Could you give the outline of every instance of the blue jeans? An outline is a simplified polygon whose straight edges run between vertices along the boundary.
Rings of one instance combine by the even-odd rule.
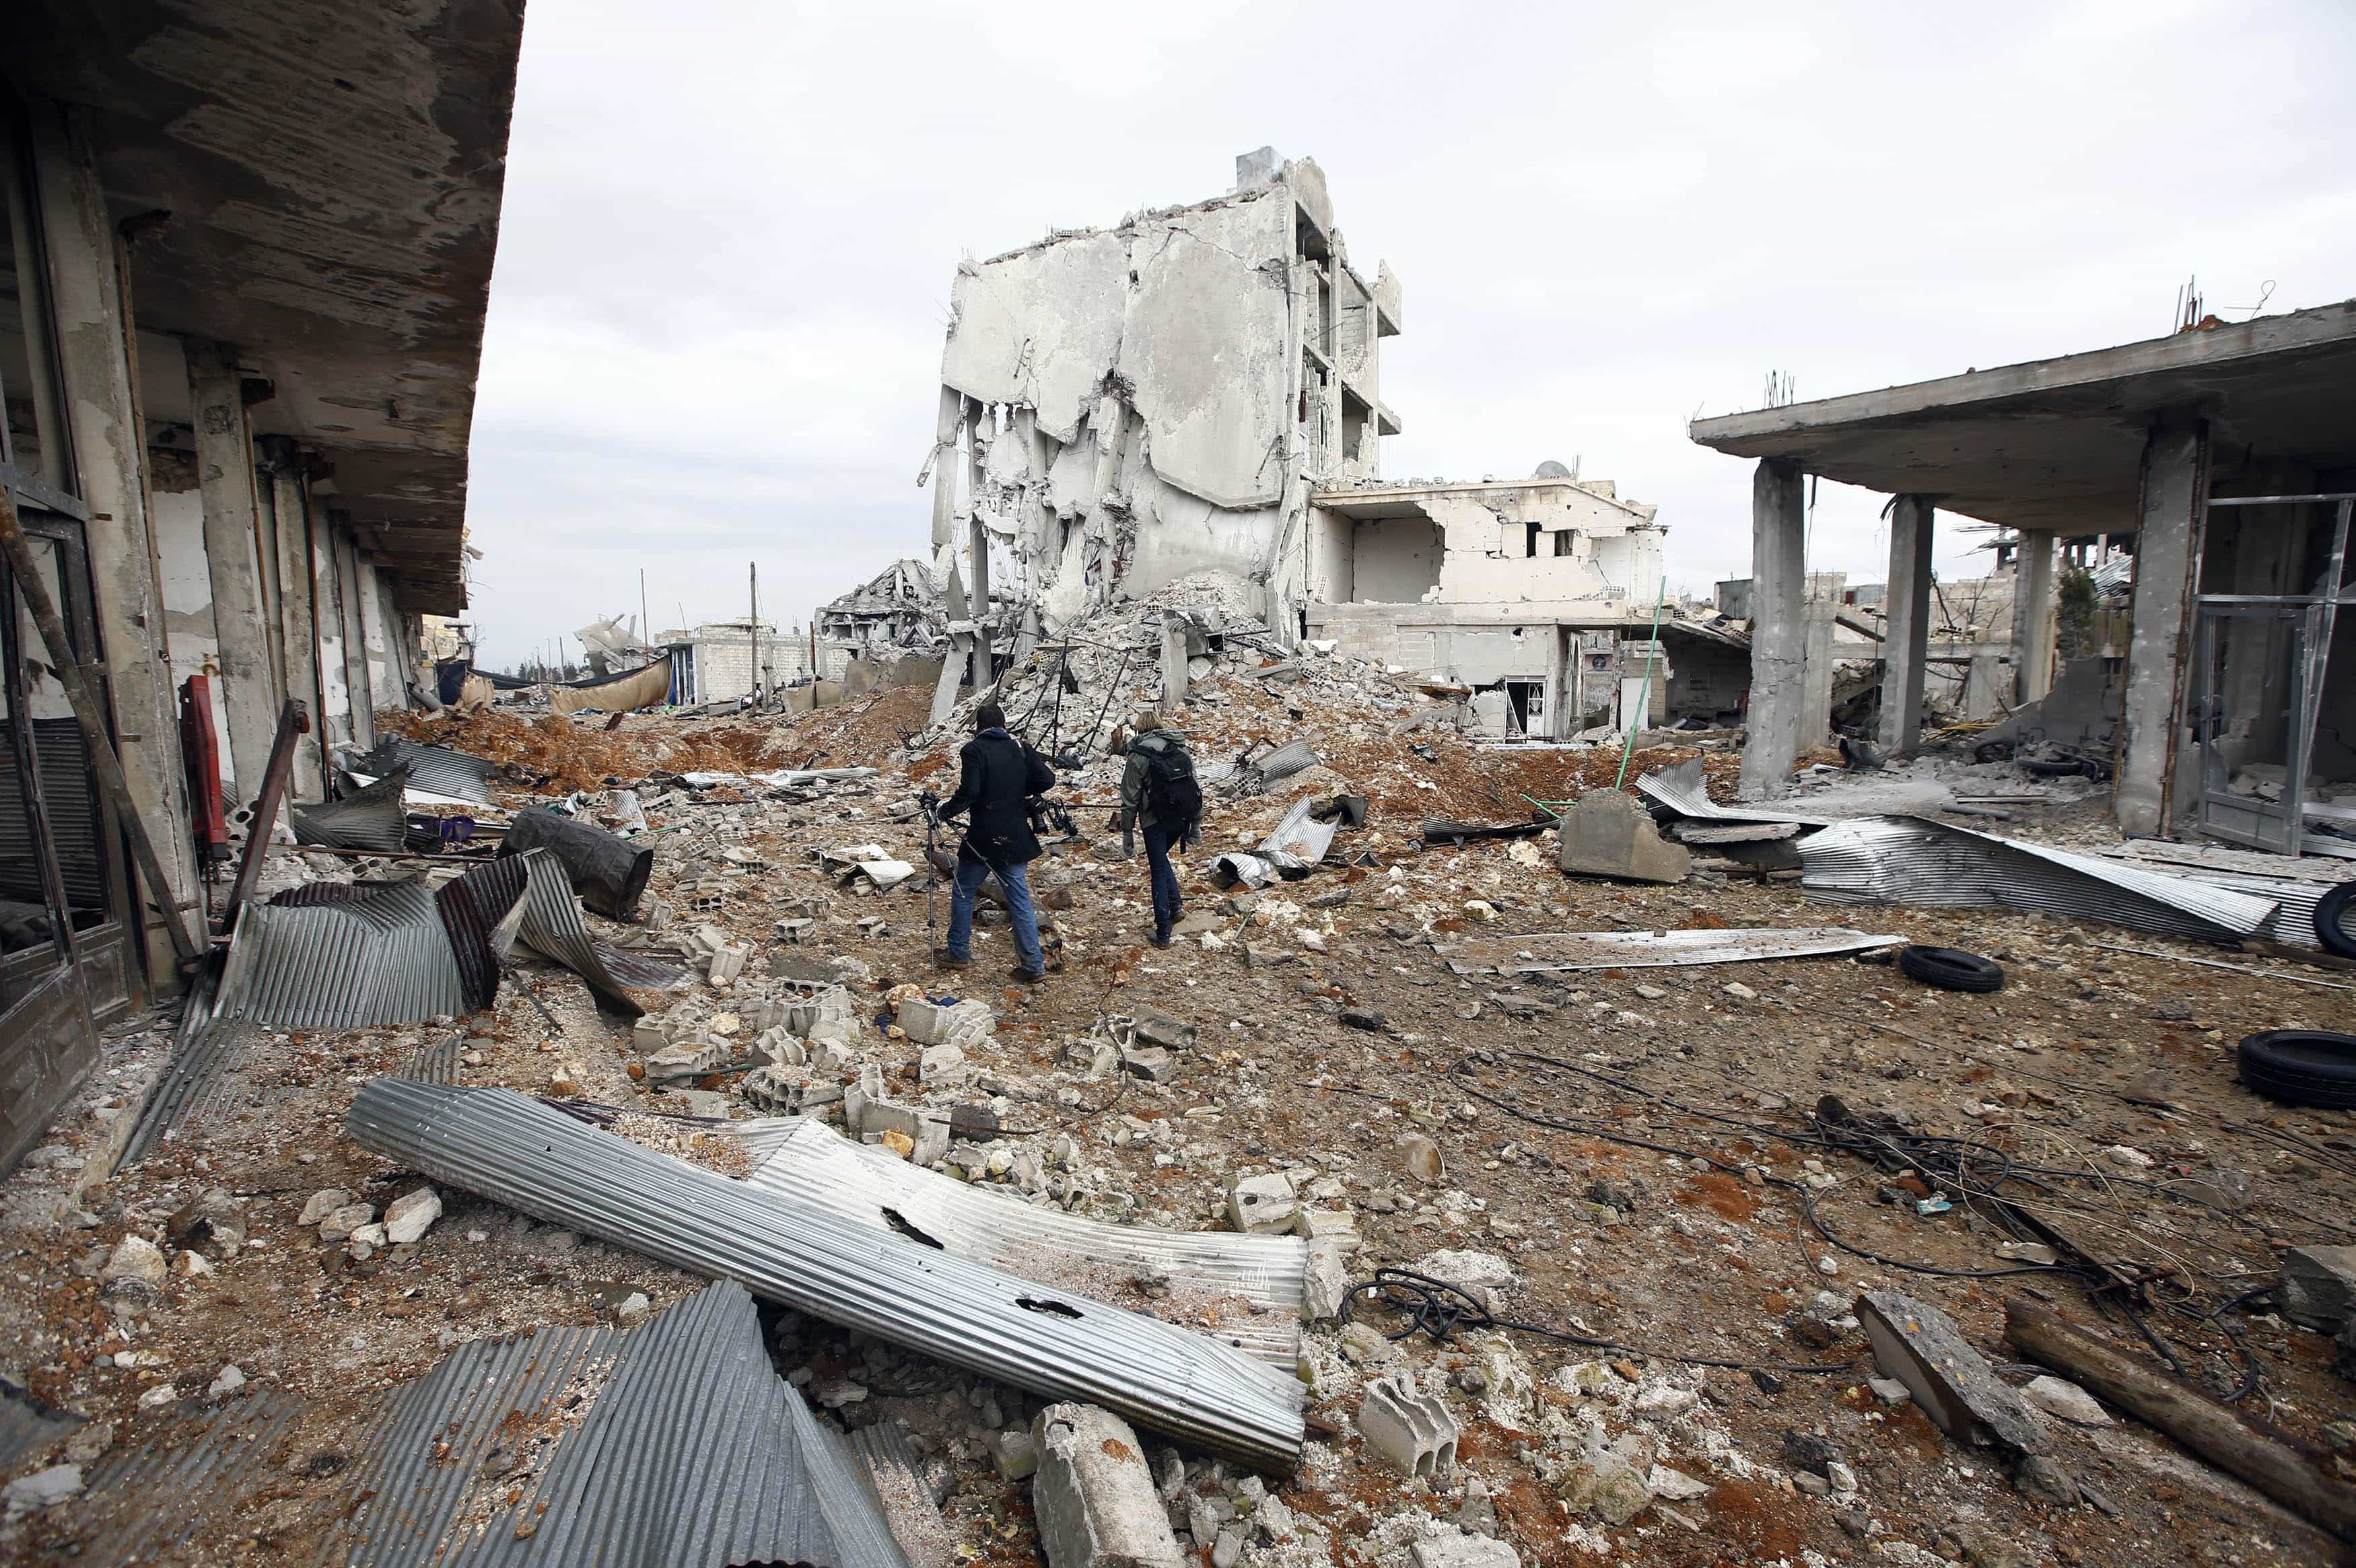
[[[1167,937],[1182,911],[1182,898],[1179,884],[1170,859],[1170,850],[1179,838],[1162,825],[1143,825],[1141,830],[1149,865],[1156,935]]]
[[[985,880],[995,874],[1004,894],[1022,967],[1033,973],[1044,972],[1044,962],[1024,863],[993,865],[960,854],[951,892],[950,922],[946,948],[952,959],[969,960],[974,896]]]

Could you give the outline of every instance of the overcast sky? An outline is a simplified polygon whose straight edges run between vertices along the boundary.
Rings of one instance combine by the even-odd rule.
[[[1355,264],[1387,260],[1405,285],[1405,334],[1384,343],[1384,392],[1406,430],[1382,445],[1387,476],[1507,477],[1557,457],[1661,507],[1674,588],[1749,572],[1749,464],[1690,444],[1687,418],[1759,406],[1769,370],[1789,373],[1804,400],[2160,335],[2189,276],[2226,319],[2319,304],[2356,294],[2356,5],[2117,0],[2075,5],[1513,5],[1190,4],[786,5],[768,0],[532,0],[528,15],[472,452],[473,613],[486,664],[504,667],[597,615],[637,612],[641,567],[656,628],[743,614],[747,562],[759,564],[765,616],[788,624],[928,539],[928,497],[914,482],[930,444],[948,290],[958,261],[1229,188],[1235,154],[1267,144],[1323,165]],[[1879,581],[1887,567],[1881,496],[1825,485],[1812,529],[1811,567]],[[1943,531],[1942,576],[1980,575],[1976,535]]]

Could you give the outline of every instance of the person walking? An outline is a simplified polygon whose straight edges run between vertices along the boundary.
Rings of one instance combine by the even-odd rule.
[[[961,750],[958,788],[937,813],[944,820],[965,815],[968,826],[958,846],[947,944],[934,955],[943,968],[963,968],[970,964],[973,899],[984,881],[994,874],[1004,895],[1019,955],[1012,977],[1028,985],[1044,977],[1045,965],[1027,877],[1027,865],[1043,852],[1029,820],[1028,799],[1054,786],[1055,777],[1044,758],[1009,732],[1001,707],[987,702],[975,709],[975,735]]]
[[[1183,910],[1182,893],[1169,856],[1173,847],[1182,848],[1198,836],[1203,802],[1193,759],[1181,736],[1162,727],[1150,710],[1134,718],[1121,786],[1122,806],[1119,823],[1128,852],[1133,831],[1142,833],[1149,864],[1154,922],[1152,944],[1159,949],[1172,945],[1173,927]]]

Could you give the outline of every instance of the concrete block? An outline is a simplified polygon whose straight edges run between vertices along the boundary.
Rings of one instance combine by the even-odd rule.
[[[946,1006],[920,997],[908,997],[899,1004],[895,1021],[908,1037],[921,1045],[966,1045],[990,1035],[994,1026],[994,1014],[985,1002],[968,1000]]]
[[[1690,851],[1662,839],[1651,816],[1634,797],[1615,790],[1595,790],[1581,797],[1564,813],[1559,830],[1558,868],[1566,873],[1671,884],[1684,880],[1692,869]]]
[[[1522,1560],[1517,1550],[1506,1542],[1481,1535],[1459,1534],[1438,1536],[1416,1541],[1409,1550],[1414,1568],[1521,1568]]]
[[[2356,1301],[2356,1246],[2313,1246],[2291,1249],[2284,1254],[2281,1272],[2281,1300],[2285,1315],[2304,1327],[2326,1332],[2334,1330],[2351,1316],[2351,1301]]]
[[[1059,1403],[1044,1407],[1034,1420],[1032,1435],[1038,1467],[1032,1482],[1032,1501],[1039,1541],[1050,1568],[1183,1568],[1184,1561],[1138,1437],[1126,1422],[1099,1407]]]
[[[417,1242],[443,1213],[443,1204],[432,1187],[423,1187],[395,1199],[386,1209],[383,1223],[388,1241],[395,1245]]]
[[[1355,1422],[1368,1449],[1406,1474],[1436,1480],[1447,1478],[1454,1469],[1459,1430],[1440,1397],[1419,1391],[1408,1374],[1368,1383]]]
[[[1237,1231],[1255,1234],[1281,1234],[1292,1230],[1299,1206],[1290,1178],[1280,1173],[1232,1179],[1227,1190],[1227,1205],[1230,1221]]]

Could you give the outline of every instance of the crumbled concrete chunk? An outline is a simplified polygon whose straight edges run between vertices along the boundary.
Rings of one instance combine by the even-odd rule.
[[[363,1202],[357,1202],[337,1207],[320,1221],[320,1234],[323,1241],[332,1243],[348,1240],[361,1227],[371,1222],[375,1211],[372,1205]]]
[[[386,1241],[391,1244],[407,1244],[418,1241],[442,1214],[442,1202],[433,1187],[418,1189],[394,1200],[387,1208],[383,1221]]]
[[[1237,1177],[1231,1181],[1227,1192],[1228,1217],[1236,1231],[1257,1234],[1282,1234],[1293,1229],[1299,1204],[1290,1176],[1277,1173],[1252,1177]]]
[[[1050,1568],[1183,1568],[1185,1563],[1136,1434],[1121,1418],[1095,1406],[1066,1403],[1045,1406],[1034,1420],[1032,1435],[1038,1467],[1032,1483],[1032,1501],[1040,1543]]]
[[[8,1483],[5,1491],[5,1509],[11,1517],[59,1505],[81,1493],[83,1481],[80,1467],[75,1463],[53,1466]]]
[[[1492,1253],[1464,1250],[1445,1250],[1427,1254],[1413,1266],[1416,1272],[1454,1285],[1472,1296],[1485,1310],[1494,1314],[1505,1296],[1517,1284],[1516,1273],[1506,1260]]]
[[[2291,1249],[2284,1254],[2281,1268],[2281,1297],[2284,1314],[2303,1327],[2330,1333],[2350,1317],[2356,1301],[2356,1246],[2313,1246]]]
[[[1511,1544],[1483,1535],[1457,1533],[1432,1537],[1414,1542],[1409,1552],[1415,1568],[1521,1568],[1522,1557]]]
[[[2021,1390],[2028,1402],[2048,1413],[2082,1426],[2106,1426],[2115,1424],[2097,1401],[2076,1384],[2053,1375],[2042,1375],[2029,1381]]]
[[[208,1386],[206,1396],[209,1400],[219,1400],[246,1385],[249,1380],[240,1368],[233,1363],[224,1365]]]
[[[112,1285],[128,1282],[156,1289],[164,1284],[167,1275],[167,1262],[161,1250],[145,1237],[131,1233],[123,1238],[112,1252],[100,1275],[102,1285]]]
[[[314,1193],[305,1205],[298,1222],[305,1228],[319,1224],[331,1213],[350,1202],[350,1194],[342,1189],[326,1189]]]

